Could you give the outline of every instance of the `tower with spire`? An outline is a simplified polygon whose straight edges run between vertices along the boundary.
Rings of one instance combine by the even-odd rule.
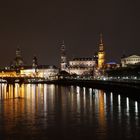
[[[33,68],[37,68],[38,64],[38,60],[36,56],[34,56],[32,62],[32,66]]]
[[[61,61],[60,59],[61,63],[60,61],[60,67],[61,71],[65,71],[67,68],[67,63],[66,52],[64,40],[60,45],[61,57]]]
[[[15,68],[19,68],[23,66],[24,66],[23,57],[22,59],[21,50],[20,51],[19,46],[16,51],[16,56],[13,62],[12,63],[11,67]]]
[[[103,41],[102,32],[100,35],[99,51],[98,52],[98,68],[101,69],[104,67],[105,63],[105,53]]]

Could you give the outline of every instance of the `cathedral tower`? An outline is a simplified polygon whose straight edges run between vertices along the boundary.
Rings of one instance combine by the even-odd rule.
[[[23,59],[21,53],[21,51],[18,47],[16,51],[16,56],[14,60],[12,65],[15,67],[20,67],[24,65]]]
[[[102,34],[100,34],[100,41],[99,45],[98,58],[98,68],[101,69],[104,67],[105,63],[105,54],[103,41],[102,36]]]
[[[38,64],[38,61],[36,56],[34,56],[32,62],[32,66],[33,68],[37,68]]]
[[[65,47],[64,41],[63,41],[60,46],[61,48],[60,47],[61,51],[61,59],[60,62],[61,60],[60,65],[61,71],[66,70],[67,66],[66,52]]]

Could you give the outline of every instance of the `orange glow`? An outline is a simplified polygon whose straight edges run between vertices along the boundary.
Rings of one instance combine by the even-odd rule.
[[[106,124],[105,123],[105,116],[104,103],[104,92],[101,90],[99,90],[99,121],[100,125],[104,128]]]

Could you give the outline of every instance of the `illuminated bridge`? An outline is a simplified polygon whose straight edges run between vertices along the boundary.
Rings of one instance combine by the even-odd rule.
[[[0,77],[0,82],[5,83],[12,84],[17,83],[21,83],[19,84],[25,83],[36,82],[37,80],[37,82],[41,81],[39,82],[46,80],[44,78],[38,77],[26,77],[28,76],[20,77],[22,76],[11,77],[3,76],[5,77]]]

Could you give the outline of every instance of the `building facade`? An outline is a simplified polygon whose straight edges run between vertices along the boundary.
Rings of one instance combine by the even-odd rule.
[[[127,67],[129,65],[134,65],[138,63],[140,63],[140,56],[138,55],[129,55],[131,56],[121,58],[121,63],[122,67]]]
[[[56,66],[46,65],[38,65],[38,60],[36,56],[34,56],[32,62],[32,66],[24,66],[21,70],[20,68],[20,72],[21,76],[28,77],[35,77],[44,78],[50,80],[56,79],[57,76],[59,72],[59,70]]]
[[[66,52],[64,43],[61,44],[61,58],[60,67],[61,71],[65,71],[69,73],[69,74],[84,75],[94,75],[95,73],[94,71],[99,71],[100,69],[100,71],[104,69],[105,67],[105,53],[103,41],[102,37],[102,33],[100,36],[99,50],[97,54],[96,52],[95,55],[91,58],[87,57],[89,58],[75,58],[69,61],[67,66]],[[99,72],[95,72],[97,73]]]
[[[91,74],[91,73],[96,65],[96,60],[93,58],[74,58],[74,59],[69,61],[69,73],[71,74],[84,75]]]
[[[24,67],[24,69],[21,69],[20,72],[21,75],[27,77],[25,76],[30,77],[36,77],[45,78],[47,81],[47,79],[50,80],[56,79],[57,76],[59,72],[58,68],[54,66],[46,65],[40,65],[36,68],[30,67]]]

